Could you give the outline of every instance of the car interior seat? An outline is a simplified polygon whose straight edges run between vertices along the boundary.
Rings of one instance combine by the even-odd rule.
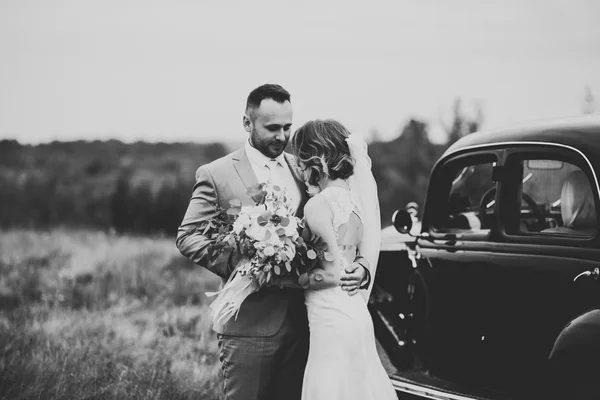
[[[542,232],[547,233],[563,233],[567,234],[588,236],[593,235],[596,231],[597,220],[594,197],[589,181],[585,173],[580,169],[569,174],[563,183],[561,191],[561,215],[563,222],[563,226],[547,229]]]

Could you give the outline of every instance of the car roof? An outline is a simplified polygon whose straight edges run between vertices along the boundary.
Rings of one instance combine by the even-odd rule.
[[[483,147],[500,143],[515,142],[557,143],[572,147],[581,151],[592,159],[600,158],[600,114],[582,116],[542,121],[508,128],[491,130],[483,130],[468,135],[460,139],[447,149],[442,158],[454,153],[475,147]]]

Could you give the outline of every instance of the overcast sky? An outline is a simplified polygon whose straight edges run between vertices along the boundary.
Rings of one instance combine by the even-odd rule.
[[[0,138],[14,138],[26,143],[79,139],[106,139],[168,141],[242,140],[246,135],[241,124],[247,93],[264,82],[280,83],[292,93],[295,127],[312,118],[336,118],[355,131],[367,133],[376,128],[384,138],[393,138],[409,117],[428,120],[434,140],[441,137],[440,119],[448,119],[453,100],[460,95],[467,111],[480,102],[488,128],[537,119],[581,114],[586,84],[596,96],[600,112],[600,0],[435,0],[353,1],[147,0],[0,0]]]

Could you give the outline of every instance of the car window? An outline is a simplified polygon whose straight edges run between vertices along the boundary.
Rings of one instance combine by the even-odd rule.
[[[446,211],[442,219],[438,224],[438,228],[452,230],[476,230],[489,229],[495,219],[494,212],[495,184],[492,180],[493,162],[468,165],[460,168],[450,175],[452,178],[450,190],[446,202]]]
[[[521,189],[521,202],[519,226],[519,233],[538,233],[546,235],[566,235],[580,237],[589,237],[595,235],[597,222],[593,187],[585,172],[575,165],[563,161],[547,159],[522,160],[523,171]]]

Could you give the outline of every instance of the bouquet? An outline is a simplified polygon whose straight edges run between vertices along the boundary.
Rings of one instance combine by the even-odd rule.
[[[222,324],[226,322],[232,317],[236,317],[245,298],[273,280],[274,276],[292,276],[306,278],[308,272],[316,266],[320,259],[331,259],[331,254],[325,250],[325,244],[307,229],[303,220],[297,217],[285,190],[267,181],[249,189],[248,193],[255,203],[254,205],[244,205],[238,200],[231,200],[229,210],[220,210],[218,216],[208,221],[202,233],[214,241],[208,251],[214,256],[228,247],[238,251],[242,257],[226,284],[219,292],[206,293],[210,296],[217,296],[210,306],[215,323]]]

